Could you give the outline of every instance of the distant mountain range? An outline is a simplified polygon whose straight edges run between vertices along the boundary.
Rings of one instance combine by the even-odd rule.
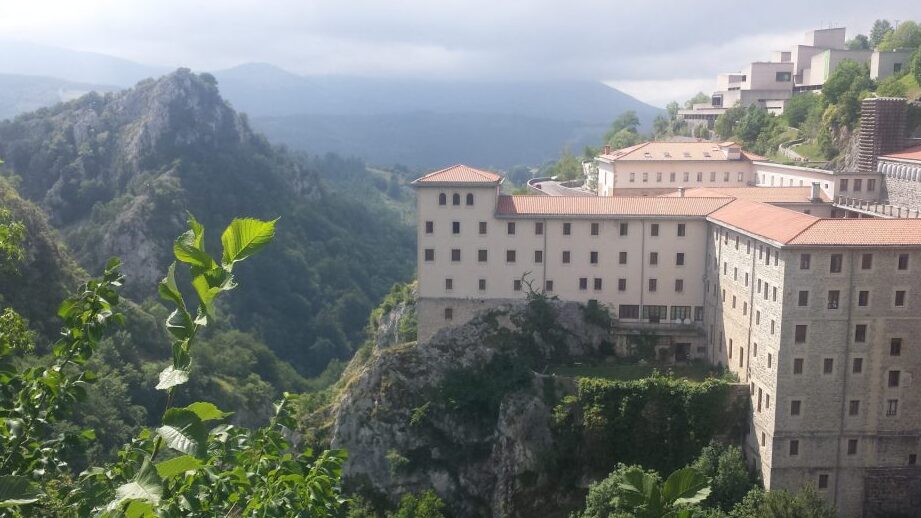
[[[269,64],[252,63],[213,72],[222,94],[236,109],[246,113],[255,128],[266,133],[271,141],[314,154],[334,152],[386,166],[399,164],[423,170],[463,161],[483,167],[505,168],[518,164],[538,164],[557,156],[564,146],[578,153],[584,145],[597,145],[606,126],[621,112],[634,109],[646,128],[660,111],[598,81],[478,81],[390,79],[337,76],[300,76]],[[93,89],[104,92],[133,85],[137,81],[162,75],[166,70],[100,54],[0,41],[0,73],[10,74],[0,78],[0,120]]]

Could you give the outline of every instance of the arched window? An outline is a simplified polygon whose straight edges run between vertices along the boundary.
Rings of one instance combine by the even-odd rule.
[[[468,193],[466,196],[466,206],[470,206],[474,205],[474,197],[472,193]]]
[[[445,193],[440,193],[439,196],[439,205],[446,205],[447,201],[447,198]]]
[[[458,193],[454,193],[452,197],[452,204],[456,206],[459,206],[460,204],[460,196]]]

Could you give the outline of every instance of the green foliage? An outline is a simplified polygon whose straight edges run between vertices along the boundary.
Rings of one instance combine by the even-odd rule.
[[[827,101],[832,104],[837,104],[844,96],[849,95],[855,96],[864,91],[868,90],[872,87],[872,83],[869,77],[869,67],[865,64],[850,60],[842,60],[822,86],[822,94]]]
[[[387,460],[390,473],[394,476],[406,469],[410,462],[411,461],[396,450],[392,449],[386,453],[385,458]]]
[[[610,329],[612,324],[612,318],[609,310],[604,304],[600,304],[597,300],[592,299],[585,305],[581,307],[585,322],[595,325],[604,329]]]
[[[746,109],[739,104],[729,108],[717,118],[714,124],[714,130],[722,140],[730,139],[733,135],[735,130],[735,126],[746,113]]]
[[[892,29],[890,22],[888,20],[878,19],[873,24],[870,35],[870,42],[873,48],[877,48],[883,39]]]
[[[521,359],[505,354],[497,354],[487,364],[473,368],[458,368],[448,372],[438,389],[437,401],[467,418],[494,421],[498,414],[500,405],[506,394],[527,387],[531,379],[530,370]]]
[[[914,52],[911,59],[910,71],[916,82],[921,86],[921,48],[920,48]]]
[[[605,478],[590,485],[586,497],[584,510],[578,514],[576,518],[624,518],[631,515],[632,510],[627,504],[622,495],[624,491],[622,487],[628,477],[642,476],[646,475],[658,483],[661,479],[655,471],[644,471],[642,466],[618,464]]]
[[[804,93],[792,96],[786,103],[782,117],[788,126],[800,128],[811,113],[817,110],[821,113],[822,107],[822,100],[821,96],[810,93]]]
[[[388,518],[445,518],[445,504],[432,490],[427,490],[417,496],[412,494],[407,494],[402,497],[398,508],[395,512],[387,514]]]
[[[728,511],[741,501],[755,485],[740,449],[734,446],[725,446],[714,441],[703,449],[697,459],[691,466],[705,476],[710,478],[712,491],[704,503],[709,507],[714,507]]]
[[[638,133],[630,129],[622,129],[610,135],[611,136],[604,141],[614,150],[632,146],[642,142],[642,139]]]
[[[910,20],[899,23],[896,29],[886,32],[878,45],[878,50],[883,51],[889,51],[901,48],[906,48],[915,49],[921,47],[921,26],[917,23]]]
[[[884,97],[905,97],[907,90],[904,84],[900,80],[902,75],[892,75],[879,82],[876,91],[877,95]]]
[[[862,34],[857,34],[853,39],[849,40],[845,43],[846,47],[851,50],[863,50],[870,49],[870,40],[866,35]]]
[[[708,478],[693,468],[684,468],[672,472],[664,483],[657,473],[643,470],[641,466],[627,466],[620,464],[603,480],[590,486],[584,511],[577,518],[691,518],[692,512],[686,507],[703,501],[710,492]]]
[[[630,336],[628,340],[631,348],[630,355],[632,359],[650,362],[656,360],[656,346],[659,337],[650,331],[642,330],[638,334]]]
[[[560,158],[551,166],[549,172],[551,176],[558,177],[564,180],[575,180],[583,175],[582,163],[576,156],[572,154],[568,148],[564,148],[561,152]]]
[[[638,133],[640,122],[636,112],[631,110],[623,113],[617,117],[603,137],[603,141],[614,149],[619,149],[637,144],[642,140]]]
[[[25,227],[21,222],[14,220],[9,210],[0,206],[0,268],[15,268],[15,264],[23,259],[23,251],[22,244],[25,237]]]
[[[711,100],[710,96],[703,92],[699,92],[694,96],[687,100],[684,105],[685,109],[691,109],[695,103],[696,104],[709,103]]]

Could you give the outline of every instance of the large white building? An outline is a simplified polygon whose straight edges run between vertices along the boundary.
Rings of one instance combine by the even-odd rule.
[[[416,179],[418,211],[419,340],[425,340],[440,329],[465,322],[480,310],[524,298],[530,287],[566,300],[584,302],[594,299],[606,305],[617,320],[617,330],[641,325],[663,337],[668,359],[700,358],[730,367],[751,390],[751,420],[745,451],[768,488],[796,488],[809,481],[847,517],[886,516],[878,513],[917,512],[913,499],[921,497],[921,474],[916,464],[921,442],[921,390],[912,381],[921,366],[921,275],[921,219],[828,218],[831,195],[817,185],[772,187],[700,185],[656,197],[599,196],[595,197],[512,196],[500,194],[501,176],[464,166],[454,166]]]

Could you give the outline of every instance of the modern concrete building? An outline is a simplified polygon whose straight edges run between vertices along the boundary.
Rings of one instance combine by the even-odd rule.
[[[698,358],[730,367],[751,390],[751,420],[745,450],[768,488],[794,488],[812,482],[845,518],[914,513],[921,494],[921,469],[916,464],[921,442],[921,391],[912,378],[921,368],[921,313],[921,219],[827,218],[830,195],[819,181],[805,187],[695,186],[660,197],[621,197],[511,196],[500,194],[501,176],[464,166],[454,166],[416,179],[418,217],[419,339],[424,341],[440,329],[465,322],[478,311],[524,298],[530,287],[574,302],[596,300],[610,308],[620,334],[637,328],[659,335],[659,354],[676,361]],[[620,182],[627,170],[614,173]]]
[[[896,49],[891,51],[874,51],[871,57],[870,64],[870,75],[872,79],[881,80],[893,75],[908,71],[910,67],[910,59],[915,49]]]

